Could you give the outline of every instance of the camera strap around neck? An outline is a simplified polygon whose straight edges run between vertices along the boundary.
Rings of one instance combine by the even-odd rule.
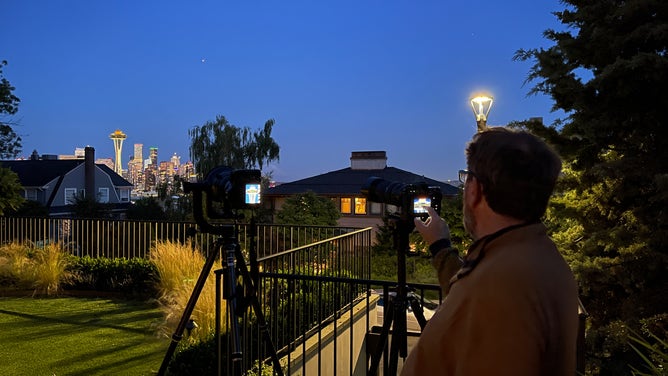
[[[462,266],[456,274],[450,279],[449,284],[450,288],[457,281],[463,278],[473,271],[483,258],[486,250],[486,246],[492,241],[507,233],[516,229],[524,227],[538,223],[539,222],[526,222],[503,228],[494,233],[485,236],[479,239],[472,244],[467,251],[467,255],[464,260]],[[473,258],[469,258],[470,255],[473,255],[476,249],[479,249],[477,256]]]

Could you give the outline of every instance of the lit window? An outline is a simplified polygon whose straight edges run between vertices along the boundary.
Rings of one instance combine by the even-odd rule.
[[[355,198],[355,214],[366,214],[366,199],[364,198]]]
[[[341,198],[341,213],[348,214],[350,214],[352,210],[352,203],[351,198]]]

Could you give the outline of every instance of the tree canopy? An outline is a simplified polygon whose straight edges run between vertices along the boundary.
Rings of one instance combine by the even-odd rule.
[[[597,1],[566,0],[566,9],[554,15],[567,27],[564,31],[546,30],[543,35],[555,44],[548,48],[519,50],[515,59],[535,61],[527,80],[536,84],[529,93],[544,93],[554,98],[554,110],[563,110],[567,116],[548,126],[526,121],[525,126],[554,145],[565,161],[564,172],[559,184],[559,193],[553,201],[547,220],[560,247],[564,252],[580,283],[582,300],[590,315],[589,356],[597,360],[596,369],[603,374],[618,372],[634,358],[626,344],[611,345],[620,327],[643,328],[647,331],[662,331],[657,335],[666,339],[665,329],[658,329],[668,321],[668,203],[668,149],[666,145],[668,126],[664,112],[668,95],[668,2],[655,0],[624,1],[620,0]]]
[[[188,132],[191,139],[190,156],[198,175],[203,177],[216,166],[228,166],[234,169],[248,169],[257,168],[261,170],[268,163],[279,160],[280,147],[271,136],[272,129],[275,123],[273,119],[267,120],[262,129],[253,131],[248,127],[243,128],[230,124],[224,116],[217,116],[215,121],[209,121],[201,126],[196,126]]]
[[[141,220],[164,220],[166,214],[162,207],[155,197],[145,197],[137,200],[133,204],[126,212],[126,216],[128,219]]]
[[[319,196],[310,191],[305,193],[295,195],[288,197],[276,214],[276,220],[277,224],[302,225],[335,226],[340,215],[338,210],[332,200],[325,197]]]
[[[0,216],[7,214],[8,212],[12,212],[18,210],[24,202],[23,196],[21,195],[22,187],[19,181],[18,175],[8,168],[0,167]]]
[[[7,65],[7,61],[4,60],[0,62],[0,159],[6,159],[15,157],[21,152],[21,139],[13,130],[9,122],[5,120],[9,116],[16,114],[18,110],[18,106],[20,99],[13,94],[14,88],[4,76],[2,67]]]
[[[14,88],[4,76],[2,68],[8,63],[4,60],[0,62],[0,159],[6,159],[15,157],[21,152],[21,140],[14,131],[9,123],[5,122],[5,118],[16,113],[18,109],[19,98],[13,94]],[[18,176],[8,168],[0,167],[0,215],[4,215],[7,211],[13,211],[18,209],[24,201],[22,194],[22,188]]]

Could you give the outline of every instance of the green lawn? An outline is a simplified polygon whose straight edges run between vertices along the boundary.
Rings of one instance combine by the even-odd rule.
[[[157,336],[156,329],[162,315],[158,308],[145,303],[120,300],[80,298],[27,298],[0,298],[0,375],[152,375],[157,373],[169,343],[167,338]]]

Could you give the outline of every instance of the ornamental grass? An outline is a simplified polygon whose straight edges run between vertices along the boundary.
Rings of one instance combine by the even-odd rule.
[[[159,275],[159,300],[165,315],[165,321],[160,330],[167,336],[171,336],[176,329],[191,296],[195,285],[204,266],[205,258],[198,250],[194,250],[190,244],[183,244],[167,241],[162,241],[155,244],[151,251],[151,260],[155,265]],[[203,341],[211,337],[215,330],[215,306],[216,302],[215,289],[215,277],[212,267],[190,318],[196,323],[197,327],[189,332],[184,333],[184,341],[191,344]],[[221,315],[225,315],[225,308],[223,304]]]
[[[17,243],[10,243],[0,247],[0,278],[2,285],[15,287],[20,289],[25,288],[34,289],[34,294],[57,295],[61,290],[62,285],[73,277],[68,270],[68,252],[58,243],[51,243],[41,247],[33,247]]]

